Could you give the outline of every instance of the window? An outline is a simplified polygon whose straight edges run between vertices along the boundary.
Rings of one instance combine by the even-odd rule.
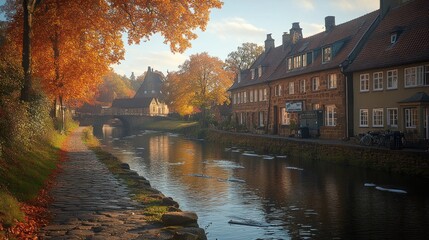
[[[397,39],[397,33],[392,33],[390,38],[390,42],[393,44],[394,43],[396,43]]]
[[[306,67],[307,65],[307,53],[299,55],[289,58],[288,59],[288,70],[290,70],[298,68]],[[310,59],[311,57],[313,55],[310,55]]]
[[[323,47],[322,58],[322,63],[325,63],[331,61],[332,54],[331,53],[331,47],[325,47],[324,49]]]
[[[335,74],[329,74],[328,77],[328,89],[333,89],[337,88],[337,75]]]
[[[288,70],[292,70],[293,69],[292,58],[288,58]]]
[[[281,88],[282,90],[281,85],[276,85],[274,88],[274,95],[277,96],[281,96]]]
[[[281,108],[281,124],[284,125],[290,125],[290,112],[289,114],[286,110],[286,108]]]
[[[294,94],[294,82],[289,82],[289,94]]]
[[[383,121],[384,117],[383,114],[384,112],[382,108],[376,108],[378,109],[373,109],[373,121],[372,123],[373,127],[382,127],[384,126]]]
[[[244,121],[244,117],[242,111],[240,114],[240,120],[239,124],[243,125]]]
[[[429,86],[429,65],[425,65],[427,66],[422,66],[407,68],[405,70],[405,87],[425,86]]]
[[[254,91],[254,102],[257,102],[258,100],[258,91],[256,88]]]
[[[369,74],[361,74],[360,77],[360,92],[368,92],[369,90]]]
[[[387,89],[397,89],[398,77],[397,70],[389,70],[391,71],[387,71]]]
[[[263,97],[263,90],[261,89],[259,89],[259,101],[263,101],[264,100]]]
[[[300,93],[305,93],[306,91],[306,80],[304,79],[302,80],[300,80],[299,83]]]
[[[313,52],[309,52],[308,54],[307,52],[307,58],[306,56],[307,62],[307,64],[305,65],[310,64],[311,64],[313,59]]]
[[[368,109],[360,109],[360,125],[358,126],[363,127],[368,127]]]
[[[249,98],[250,102],[253,102],[253,90],[250,90],[249,94]]]
[[[246,103],[247,103],[247,92],[243,92],[244,96],[243,97],[243,102]]]
[[[336,118],[336,106],[334,105],[330,105],[326,106],[326,126],[336,126],[337,119]]]
[[[378,91],[383,90],[383,72],[377,72],[373,74],[373,89],[374,91]]]
[[[312,108],[313,106],[313,110],[321,110],[322,108],[321,109],[321,104],[317,103],[315,104],[313,104]]]
[[[398,127],[398,109],[396,108],[388,108],[387,111],[387,125],[390,127]]]
[[[302,57],[302,66],[305,67],[307,66],[307,54],[303,54]]]
[[[312,91],[318,91],[320,86],[320,82],[319,77],[313,77],[312,80]]]
[[[417,114],[417,109],[415,108],[409,108],[405,109],[405,127],[408,128],[416,128]]]
[[[237,95],[235,92],[233,95],[233,104],[236,104],[237,102]]]
[[[258,70],[258,77],[261,77],[262,75],[262,70],[263,70],[261,65],[259,65]]]
[[[251,69],[251,78],[252,80],[255,79],[255,69]]]
[[[262,127],[264,126],[264,112],[259,112],[259,126]]]
[[[268,97],[267,90],[268,89],[264,88],[263,92],[264,96],[263,94],[263,100],[266,101],[267,101]]]

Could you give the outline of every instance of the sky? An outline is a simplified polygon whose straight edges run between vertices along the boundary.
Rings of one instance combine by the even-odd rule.
[[[324,31],[324,20],[326,16],[334,16],[337,25],[379,9],[379,0],[252,0],[225,0],[222,9],[213,9],[205,32],[196,29],[198,39],[191,41],[192,47],[181,54],[170,53],[170,46],[163,44],[164,40],[160,34],[155,34],[150,40],[145,42],[141,41],[139,45],[128,45],[125,36],[124,40],[126,50],[125,59],[118,64],[112,66],[115,72],[121,75],[130,76],[133,71],[136,77],[143,74],[149,66],[156,70],[161,71],[165,74],[169,71],[178,71],[178,66],[188,60],[190,55],[205,52],[212,56],[225,60],[230,52],[234,51],[245,42],[256,43],[263,46],[267,34],[271,34],[275,41],[275,46],[281,45],[283,32],[289,32],[293,22],[299,22],[305,37]],[[0,0],[1,6],[5,0]]]

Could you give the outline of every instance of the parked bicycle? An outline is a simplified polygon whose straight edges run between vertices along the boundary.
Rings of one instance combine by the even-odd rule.
[[[368,146],[372,146],[385,147],[393,149],[399,149],[406,145],[406,140],[403,133],[401,132],[393,132],[389,131],[383,132],[377,132],[369,131],[369,132],[362,134],[359,135],[360,138],[359,143],[362,145]]]

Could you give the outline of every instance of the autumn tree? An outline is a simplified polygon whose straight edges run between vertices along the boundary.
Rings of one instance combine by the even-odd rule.
[[[242,46],[239,46],[236,51],[229,53],[227,58],[225,61],[227,68],[228,69],[237,73],[241,70],[247,69],[251,66],[258,56],[264,52],[264,48],[254,43],[243,43]]]
[[[141,39],[149,40],[153,33],[161,33],[173,52],[182,52],[191,45],[190,41],[198,37],[193,31],[197,28],[204,30],[208,21],[211,8],[220,8],[222,4],[220,0],[194,1],[146,1],[112,0],[100,1],[96,0],[78,1],[56,0],[26,0],[20,1],[8,0],[7,8],[9,13],[13,13],[14,21],[21,24],[23,53],[22,63],[25,74],[23,91],[21,93],[21,99],[28,101],[31,92],[32,74],[32,37],[43,35],[48,32],[53,34],[52,38],[44,39],[54,45],[59,34],[59,45],[63,39],[60,32],[71,38],[87,40],[84,38],[102,33],[112,36],[116,36],[127,32],[129,44],[139,43]],[[68,28],[74,30],[81,29],[80,35],[73,31],[69,33],[63,31],[63,16],[70,16],[72,12],[79,14],[73,18],[75,28]],[[33,21],[38,18],[40,14],[47,14],[49,20],[46,25],[42,24],[44,28],[37,30],[33,29]],[[85,28],[90,20],[96,18],[95,25],[111,26],[109,29],[101,29],[94,31]],[[69,5],[80,4],[79,8],[61,8]],[[113,50],[103,46],[97,51]],[[110,39],[99,38],[100,42],[109,42]],[[59,53],[54,51],[51,55],[55,58]],[[116,51],[123,50],[119,46]],[[101,47],[97,44],[91,47]],[[44,64],[42,61],[35,64]],[[99,52],[94,52],[95,57]],[[80,26],[83,21],[84,26]],[[123,57],[118,54],[118,58]],[[93,62],[100,63],[98,60]]]
[[[209,56],[206,52],[198,54],[191,55],[189,59],[184,62],[179,68],[179,72],[173,72],[168,74],[166,84],[167,85],[166,90],[168,93],[168,101],[172,106],[175,111],[182,115],[193,113],[197,111],[201,111],[203,120],[205,120],[207,111],[213,106],[218,104],[222,104],[229,101],[227,90],[232,85],[233,73],[224,69],[224,62],[218,58]]]
[[[124,79],[117,74],[113,72],[109,72],[106,76],[103,77],[103,83],[99,85],[98,90],[98,94],[97,101],[108,103],[112,103],[115,98],[129,98],[134,96],[135,92],[131,87],[128,79]]]

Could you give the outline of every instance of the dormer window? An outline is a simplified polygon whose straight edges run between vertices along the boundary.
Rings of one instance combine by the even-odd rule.
[[[322,63],[325,63],[331,61],[332,55],[331,46],[323,48],[322,57]]]
[[[263,66],[259,65],[258,70],[258,77],[261,77],[262,75],[262,67]]]
[[[255,69],[251,69],[251,78],[252,80],[255,79]]]
[[[398,33],[392,33],[390,37],[390,43],[392,44],[396,43],[398,35],[396,34]]]
[[[239,72],[237,76],[237,80],[239,84],[241,81],[241,72]]]

